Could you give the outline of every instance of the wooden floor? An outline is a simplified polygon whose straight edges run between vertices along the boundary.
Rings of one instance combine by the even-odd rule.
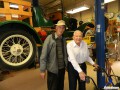
[[[2,81],[0,81],[0,90],[47,90],[46,79],[45,80],[41,79],[40,74],[39,68],[35,69],[34,68],[30,69],[27,69],[15,72],[10,72],[10,74],[6,75],[5,74],[5,79]],[[96,83],[96,73],[97,72],[93,71],[93,67],[91,65],[87,65],[87,67],[88,75],[92,77],[95,81]],[[65,76],[65,80],[64,84],[65,84],[64,90],[69,90],[68,85],[68,73],[66,72]],[[92,80],[90,83],[86,85],[87,89],[88,90],[94,90],[94,83],[93,85]]]

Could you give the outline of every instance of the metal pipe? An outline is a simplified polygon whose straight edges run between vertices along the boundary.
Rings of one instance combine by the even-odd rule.
[[[96,21],[95,19],[96,23],[95,21],[96,25],[96,43],[97,57],[97,62],[100,67],[105,68],[105,37],[104,39],[105,35],[104,37],[105,33],[104,35],[105,31],[105,24],[104,9],[104,2],[103,4],[104,0],[95,0],[95,17]],[[103,88],[105,85],[105,75],[101,72],[97,72],[97,83],[99,88]]]

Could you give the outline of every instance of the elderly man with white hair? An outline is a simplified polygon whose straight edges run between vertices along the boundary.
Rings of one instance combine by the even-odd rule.
[[[98,65],[94,63],[96,62],[92,62],[94,61],[91,59],[89,55],[89,51],[87,46],[87,42],[86,44],[82,39],[83,37],[83,33],[81,31],[77,30],[76,30],[73,35],[73,40],[67,44],[68,61],[68,68],[69,84],[69,90],[76,90],[77,82],[78,79],[78,90],[86,90],[85,83],[86,70],[86,66],[85,62],[87,61],[95,67],[96,67],[97,69]]]

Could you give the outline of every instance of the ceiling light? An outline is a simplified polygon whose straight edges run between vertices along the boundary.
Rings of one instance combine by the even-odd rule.
[[[116,0],[104,0],[104,3],[108,3]]]
[[[66,13],[72,14],[76,13],[89,9],[89,7],[87,6],[83,6],[81,7],[80,7],[66,11]]]

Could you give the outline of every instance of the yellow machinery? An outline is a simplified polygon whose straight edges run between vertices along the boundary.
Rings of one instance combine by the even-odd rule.
[[[82,39],[88,44],[86,45],[89,45],[96,43],[95,42],[95,37],[93,36],[87,36]]]

